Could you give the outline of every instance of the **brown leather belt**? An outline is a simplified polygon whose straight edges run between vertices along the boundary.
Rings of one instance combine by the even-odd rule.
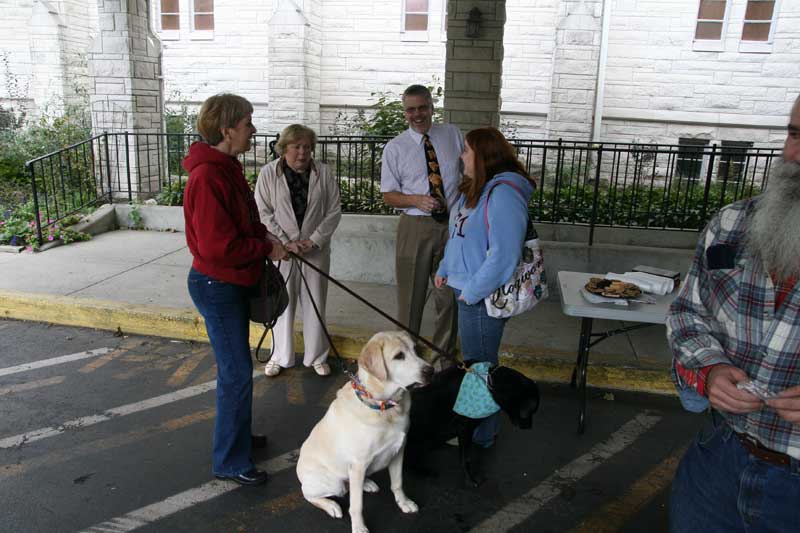
[[[789,466],[791,462],[791,456],[771,450],[765,447],[752,437],[748,435],[736,432],[734,433],[747,451],[752,455],[764,461],[781,466]]]

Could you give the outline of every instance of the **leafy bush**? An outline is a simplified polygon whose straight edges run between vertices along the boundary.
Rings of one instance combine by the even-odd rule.
[[[379,183],[367,180],[354,180],[343,178],[340,181],[340,194],[342,211],[346,213],[371,214],[388,214],[394,211],[384,204],[380,190]]]
[[[616,189],[610,188],[606,182],[598,185],[597,209],[594,224],[604,225],[701,229],[720,207],[742,198],[732,186],[714,182],[709,189],[709,202],[705,213],[703,213],[704,184],[688,184],[682,191],[676,187],[668,190],[664,187]],[[594,184],[584,186],[576,185],[561,186],[557,191],[550,187],[535,192],[531,204],[531,216],[536,220],[544,222],[590,224],[594,207]]]
[[[369,113],[362,109],[354,113],[338,112],[332,130],[337,135],[395,136],[409,127],[404,115],[401,96],[391,92],[373,92],[370,96],[377,97],[377,101],[370,107]],[[443,89],[438,78],[434,77],[428,88],[432,93],[434,101],[434,122],[442,121],[442,109],[435,107],[443,95]]]
[[[68,106],[62,116],[43,115],[38,121],[16,130],[12,129],[0,131],[0,193],[4,196],[29,197],[31,190],[30,175],[25,165],[26,161],[87,139],[91,136],[88,115],[85,109]],[[58,160],[61,167],[52,169],[57,176],[63,173],[74,180],[81,180],[82,184],[72,183],[75,190],[93,191],[95,186],[90,160],[84,161],[77,157]],[[37,173],[37,190],[42,191],[53,184],[46,178],[49,167],[45,171]]]
[[[170,183],[163,182],[161,192],[157,195],[156,200],[159,205],[170,206],[179,206],[183,205],[183,198],[187,179],[179,179],[173,181]]]
[[[0,243],[15,246],[26,246],[30,250],[39,250],[36,226],[36,214],[32,202],[28,202],[11,211],[5,212],[0,222]],[[72,242],[90,240],[91,236],[87,233],[76,231],[69,227],[80,221],[81,215],[70,215],[57,222],[43,218],[45,213],[38,213],[42,219],[42,223],[51,225],[42,228],[44,241],[51,242],[59,239],[66,244]]]

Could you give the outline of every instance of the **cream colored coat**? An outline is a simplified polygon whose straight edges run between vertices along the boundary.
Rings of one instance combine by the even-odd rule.
[[[308,203],[301,230],[298,226],[292,205],[289,188],[278,159],[263,167],[256,183],[255,196],[261,220],[272,234],[276,235],[284,244],[294,241],[309,239],[316,244],[314,248],[303,255],[303,259],[327,274],[330,264],[330,240],[341,219],[341,210],[339,188],[334,177],[330,175],[327,165],[313,162],[309,179]],[[285,279],[289,300],[286,310],[279,318],[273,330],[274,352],[271,360],[277,363],[284,369],[295,365],[294,319],[298,304],[302,310],[303,332],[303,365],[308,366],[327,361],[329,346],[322,325],[316,315],[312,298],[324,318],[327,296],[327,279],[306,264],[297,263],[293,268],[292,261],[281,261],[279,268]],[[302,272],[305,281],[302,285],[298,272]],[[305,287],[306,283],[311,293],[310,297]]]
[[[335,179],[330,173],[326,164],[312,161],[310,175],[307,207],[301,230],[298,226],[292,205],[290,191],[278,159],[263,167],[259,175],[255,189],[255,197],[261,220],[266,226],[269,232],[277,236],[283,244],[299,240],[310,239],[321,250],[328,251],[331,238],[341,219],[341,209],[339,187]]]

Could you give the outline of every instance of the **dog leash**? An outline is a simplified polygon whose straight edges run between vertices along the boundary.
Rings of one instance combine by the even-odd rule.
[[[412,331],[408,327],[378,308],[331,276],[300,256],[290,251],[289,255],[294,262],[299,261],[318,273],[338,287],[392,323],[411,335],[415,339],[422,343],[437,354],[431,362],[432,365],[441,357],[448,359],[458,365],[458,362],[454,356],[446,352],[427,339]],[[296,265],[307,291],[316,315],[320,323],[332,350],[339,361],[344,373],[349,376],[353,375],[346,367],[344,360],[336,349],[323,319],[322,319],[307,282],[299,265]]]

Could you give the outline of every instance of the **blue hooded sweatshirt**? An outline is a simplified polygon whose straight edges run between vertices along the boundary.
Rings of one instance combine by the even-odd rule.
[[[526,233],[528,213],[527,205],[534,189],[534,184],[515,172],[504,172],[497,175],[485,185],[475,209],[465,208],[465,199],[463,195],[452,210],[449,225],[449,236],[444,255],[436,274],[447,278],[448,285],[461,291],[462,296],[466,303],[471,305],[480,301],[509,280],[519,262]],[[499,181],[508,181],[514,183],[520,191],[507,184],[494,185]],[[488,233],[486,218],[487,195],[491,189],[488,201]]]

